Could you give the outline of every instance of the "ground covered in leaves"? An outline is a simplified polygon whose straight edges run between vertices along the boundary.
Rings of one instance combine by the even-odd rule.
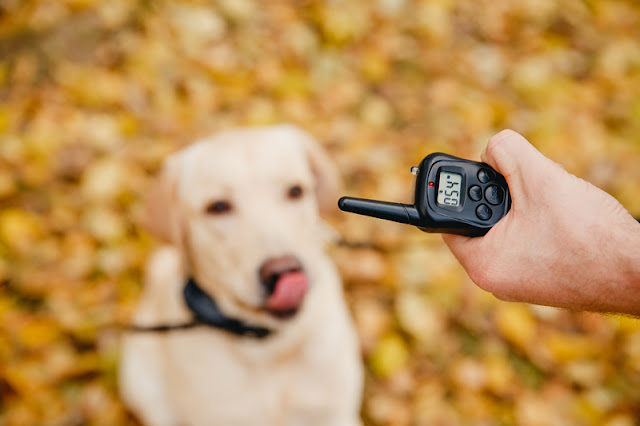
[[[308,130],[324,144],[340,167],[348,195],[410,202],[412,177],[407,170],[429,152],[441,151],[476,159],[490,135],[508,126],[524,134],[545,154],[617,197],[636,217],[640,215],[640,6],[634,1],[522,0],[434,0],[266,1],[0,0],[0,424],[14,425],[136,424],[117,397],[116,377],[120,328],[128,321],[141,287],[141,267],[154,242],[136,225],[142,195],[164,156],[197,137],[230,126],[293,122]],[[500,302],[472,284],[438,237],[421,233],[413,228],[342,214],[331,221],[347,240],[369,243],[360,249],[336,247],[331,250],[344,278],[348,299],[360,333],[368,373],[362,413],[367,425],[635,425],[640,417],[640,321],[629,318],[581,313]]]

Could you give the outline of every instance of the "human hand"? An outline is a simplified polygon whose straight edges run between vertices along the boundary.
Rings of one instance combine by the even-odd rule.
[[[640,226],[616,199],[589,183],[567,172],[559,165],[541,154],[522,136],[512,130],[505,130],[491,137],[481,159],[506,177],[512,199],[511,210],[485,236],[473,238],[443,234],[443,239],[476,284],[500,299],[583,310],[618,312],[640,315]]]

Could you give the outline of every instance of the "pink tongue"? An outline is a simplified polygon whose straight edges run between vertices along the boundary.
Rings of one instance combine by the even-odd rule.
[[[308,289],[308,281],[306,275],[302,272],[289,272],[281,276],[276,283],[273,294],[268,298],[266,308],[277,311],[284,311],[298,308],[301,304]]]

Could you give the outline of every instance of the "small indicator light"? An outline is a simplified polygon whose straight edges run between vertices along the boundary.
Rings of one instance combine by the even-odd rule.
[[[434,182],[429,182],[428,185],[429,187],[433,187],[434,186]]]

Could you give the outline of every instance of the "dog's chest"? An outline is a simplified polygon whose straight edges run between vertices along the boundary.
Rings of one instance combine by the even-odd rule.
[[[202,336],[194,335],[176,336],[166,342],[166,379],[177,409],[196,424],[254,424],[256,418],[263,418],[265,425],[296,424],[295,418],[312,418],[332,409],[344,383],[340,375],[339,364],[344,363],[344,357],[330,355],[328,351],[323,355],[323,349],[307,346],[292,346],[289,351],[260,351],[252,344],[247,347],[236,344],[230,344],[225,335],[220,339]]]

